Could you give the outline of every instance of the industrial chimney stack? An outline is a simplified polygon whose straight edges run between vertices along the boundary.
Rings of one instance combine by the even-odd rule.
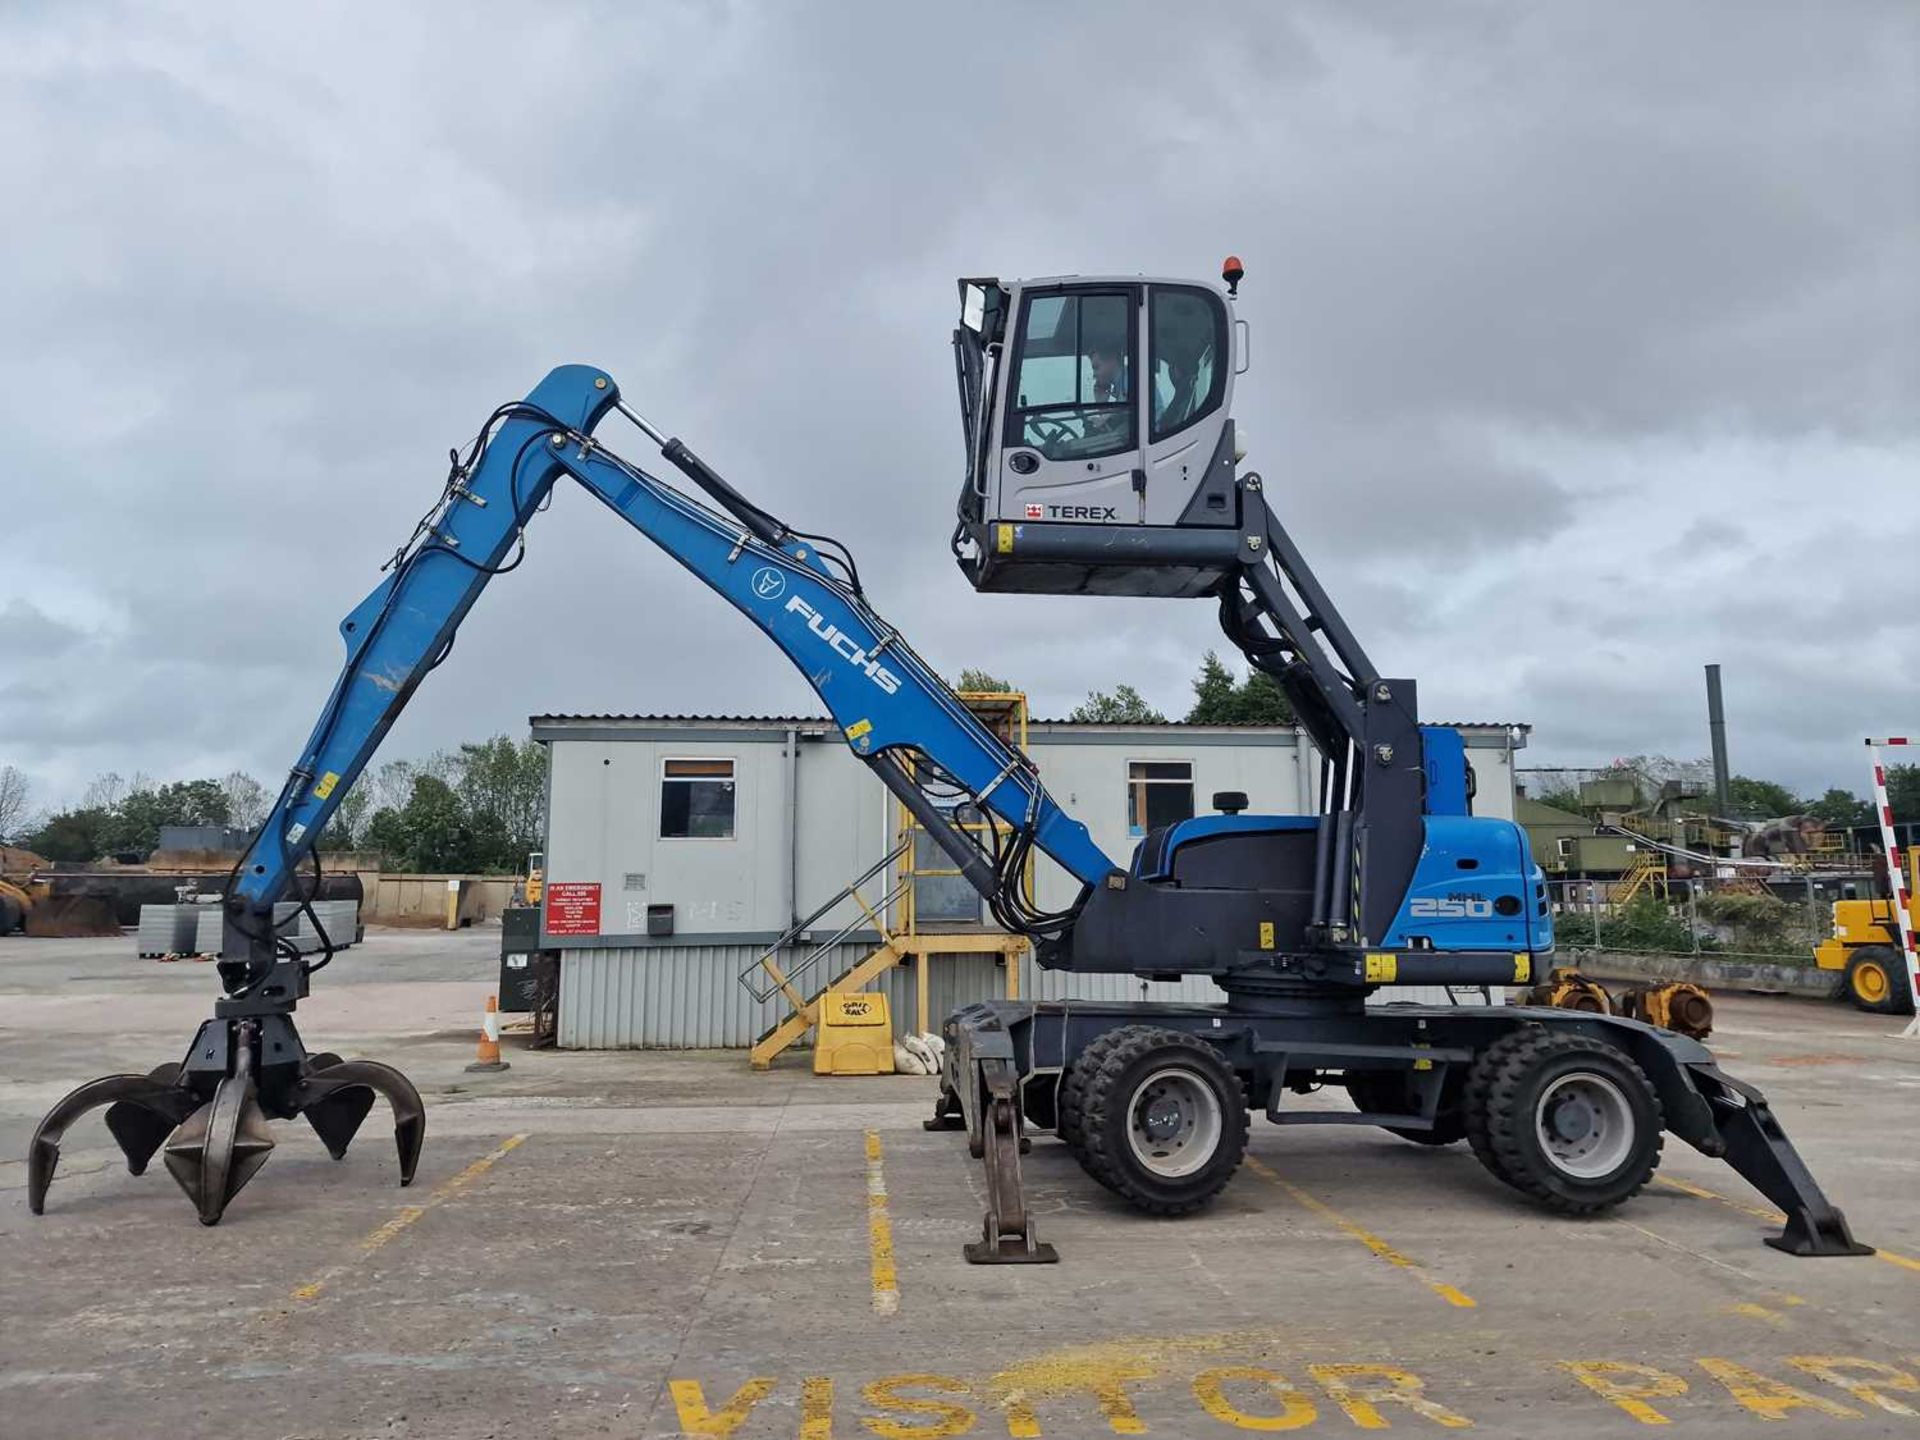
[[[1705,670],[1712,759],[1714,778],[1716,814],[1724,818],[1731,813],[1730,776],[1720,670],[1719,664],[1707,664]]]

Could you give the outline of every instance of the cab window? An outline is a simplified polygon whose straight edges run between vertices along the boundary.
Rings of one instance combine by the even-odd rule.
[[[1014,444],[1036,449],[1048,459],[1086,459],[1118,453],[1135,447],[1136,402],[1134,386],[1133,299],[1125,293],[1031,295],[1025,302],[1009,429]]]
[[[1155,287],[1150,298],[1151,438],[1156,442],[1199,421],[1220,406],[1225,383],[1226,319],[1220,300],[1210,291],[1190,287]]]

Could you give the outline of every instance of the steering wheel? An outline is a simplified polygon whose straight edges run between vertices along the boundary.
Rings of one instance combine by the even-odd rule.
[[[1030,438],[1028,443],[1043,446],[1051,446],[1071,443],[1081,438],[1063,422],[1044,416],[1029,416],[1025,422]]]

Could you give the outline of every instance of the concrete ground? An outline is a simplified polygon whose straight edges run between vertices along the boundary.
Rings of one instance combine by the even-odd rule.
[[[217,1228],[203,1230],[161,1167],[131,1179],[96,1116],[75,1127],[43,1218],[26,1212],[22,1155],[38,1115],[80,1080],[177,1058],[216,990],[211,966],[140,961],[124,941],[0,941],[0,1315],[0,1436],[249,1435],[319,1437],[1155,1435],[1472,1429],[1489,1436],[1623,1436],[1659,1422],[1700,1437],[1920,1434],[1920,1143],[1920,1042],[1891,1039],[1896,1022],[1814,1003],[1723,997],[1715,1044],[1731,1071],[1764,1087],[1818,1177],[1881,1257],[1799,1261],[1764,1246],[1766,1205],[1729,1170],[1672,1141],[1659,1183],[1610,1218],[1572,1223],[1534,1212],[1480,1169],[1464,1146],[1428,1151],[1374,1130],[1254,1127],[1249,1165],[1208,1213],[1177,1222],[1150,1221],[1112,1201],[1050,1138],[1037,1139],[1025,1175],[1058,1266],[975,1268],[960,1261],[981,1214],[981,1173],[959,1137],[920,1130],[933,1093],[929,1079],[817,1080],[800,1064],[753,1076],[741,1054],[533,1053],[509,1037],[506,1073],[467,1075],[476,1020],[496,967],[497,933],[375,932],[319,979],[299,1018],[309,1044],[400,1065],[430,1102],[426,1148],[416,1184],[402,1192],[380,1112],[336,1165],[302,1124],[278,1124],[275,1155]]]

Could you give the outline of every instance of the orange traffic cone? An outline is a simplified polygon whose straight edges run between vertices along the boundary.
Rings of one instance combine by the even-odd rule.
[[[477,1047],[476,1061],[465,1068],[469,1072],[487,1072],[502,1071],[511,1067],[509,1063],[503,1060],[499,1043],[500,1025],[497,996],[490,995],[487,999],[482,1028]]]

